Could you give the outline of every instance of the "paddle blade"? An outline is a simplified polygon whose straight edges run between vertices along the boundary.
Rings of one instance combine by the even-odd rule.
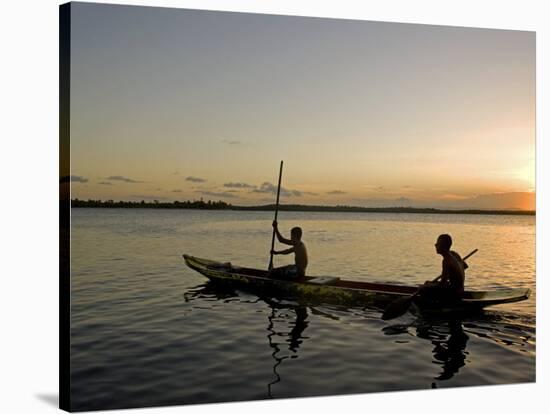
[[[401,316],[406,313],[410,306],[411,306],[413,297],[411,295],[406,297],[397,299],[389,304],[385,310],[382,315],[382,320],[389,320]]]

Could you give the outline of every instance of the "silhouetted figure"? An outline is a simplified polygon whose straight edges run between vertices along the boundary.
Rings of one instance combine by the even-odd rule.
[[[272,250],[271,253],[275,255],[281,254],[285,255],[291,253],[295,253],[295,264],[272,269],[269,273],[270,277],[289,280],[304,277],[308,261],[306,246],[301,240],[302,236],[302,229],[299,227],[295,227],[291,229],[291,239],[286,239],[279,233],[277,221],[273,221],[273,226],[278,240],[281,243],[292,246],[291,248],[285,250],[279,251]]]
[[[420,299],[435,304],[456,302],[460,300],[464,292],[465,270],[467,266],[458,253],[450,250],[452,243],[451,235],[443,234],[439,236],[435,245],[437,253],[443,257],[442,264],[442,273],[436,281],[431,282],[427,282],[421,287],[420,294]]]

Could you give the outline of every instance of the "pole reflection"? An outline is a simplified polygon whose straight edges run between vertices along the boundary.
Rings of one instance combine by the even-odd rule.
[[[298,357],[298,351],[303,340],[307,338],[303,334],[309,323],[307,320],[308,316],[307,307],[299,305],[283,305],[268,298],[263,298],[263,301],[271,307],[271,313],[268,317],[268,325],[267,330],[269,333],[267,336],[269,345],[273,351],[271,355],[274,361],[273,372],[275,379],[267,385],[268,397],[273,399],[273,386],[283,380],[277,370],[278,366],[286,359],[293,359]],[[277,320],[278,316],[282,322],[288,322],[289,318],[289,314],[281,315],[277,314],[281,310],[290,310],[294,313],[295,317],[292,323],[292,327],[289,332],[285,334],[284,330],[278,327]],[[288,345],[287,348],[293,355],[280,355],[282,351],[280,343],[274,339],[284,336],[288,337],[285,341]]]
[[[259,295],[255,300],[243,300],[239,295],[238,291],[230,286],[207,282],[185,292],[183,296],[186,302],[199,299],[206,300],[218,300],[227,302],[237,298],[242,302],[256,303],[261,301],[267,304],[270,310],[267,320],[267,336],[268,344],[272,351],[271,356],[274,362],[272,368],[274,379],[267,384],[267,398],[273,398],[273,385],[282,382],[282,378],[277,369],[284,360],[298,358],[299,349],[305,339],[304,332],[309,325],[308,316],[308,307],[300,304],[281,303],[274,298]],[[282,342],[279,338],[285,338]]]

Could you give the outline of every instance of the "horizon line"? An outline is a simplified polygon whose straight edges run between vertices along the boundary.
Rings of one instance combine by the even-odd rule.
[[[287,204],[279,203],[279,209],[283,208],[295,208],[299,211],[321,211],[334,212],[329,209],[338,209],[343,212],[352,210],[358,212],[362,211],[367,212],[384,212],[384,210],[392,210],[388,212],[425,212],[459,214],[459,213],[472,214],[500,214],[523,215],[536,215],[536,209],[532,210],[520,209],[507,209],[449,208],[398,206],[369,207],[339,204],[335,205],[291,204]],[[76,198],[70,199],[71,207],[80,208],[102,208],[98,206],[85,206],[73,205],[73,203],[100,204],[108,208],[117,208],[113,204],[128,204],[152,206],[156,206],[156,208],[163,208],[163,205],[170,206],[178,206],[178,204],[185,204],[190,205],[197,204],[206,206],[211,205],[224,206],[225,209],[231,209],[268,211],[275,210],[276,203],[253,205],[235,205],[222,200],[195,200],[197,199],[184,201],[176,200],[172,201],[153,199],[148,201],[144,200],[128,201],[121,200],[115,201],[111,199],[104,201],[100,199],[93,199],[83,200]]]

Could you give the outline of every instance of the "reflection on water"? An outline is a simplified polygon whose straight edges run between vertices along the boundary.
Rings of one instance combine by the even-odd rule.
[[[432,357],[430,362],[439,368],[431,384],[430,388],[437,388],[444,381],[451,380],[454,376],[459,375],[459,371],[469,363],[467,347],[470,336],[466,333],[511,347],[518,351],[534,353],[533,343],[534,339],[529,327],[515,326],[509,323],[510,316],[499,312],[483,312],[477,315],[461,318],[454,317],[449,319],[420,317],[414,318],[408,323],[386,325],[380,331],[380,335],[399,337],[395,342],[405,344],[409,342],[407,336],[422,339],[421,343],[430,344]],[[322,318],[337,321],[341,320],[340,316],[361,315],[365,323],[379,322],[380,316],[379,309],[333,307],[334,314],[326,310],[321,310],[322,303],[303,302],[297,297],[292,301],[261,296],[254,300],[242,300],[243,303],[257,303],[261,301],[269,307],[270,311],[266,322],[267,342],[272,351],[273,364],[272,371],[275,379],[267,383],[267,397],[272,398],[278,397],[273,392],[274,385],[285,381],[277,369],[284,361],[299,358],[300,346],[309,338],[303,334],[310,324],[308,320],[309,313]],[[184,295],[185,302],[219,300],[226,302],[233,300],[241,301],[239,291],[228,286],[209,281],[187,291]],[[510,331],[515,330],[515,341],[501,339],[506,330]],[[466,332],[464,326],[469,327]]]
[[[465,366],[467,361],[466,358],[468,354],[466,347],[469,338],[463,329],[463,323],[461,319],[451,319],[449,320],[415,321],[415,333],[416,337],[427,340],[433,345],[433,363],[442,367],[441,371],[433,378],[436,380],[448,380],[458,373],[461,367]],[[383,328],[383,332],[387,335],[398,335],[407,334],[412,325],[392,325]],[[436,387],[434,382],[432,388]]]
[[[460,368],[466,365],[466,355],[467,357],[466,347],[469,337],[464,333],[461,320],[450,320],[445,324],[423,324],[416,326],[416,337],[430,341],[433,346],[432,355],[433,353],[433,363],[442,367],[441,371],[433,378],[436,380],[446,380],[450,379],[459,372]]]
[[[273,366],[273,372],[276,378],[267,385],[268,393],[269,398],[273,398],[272,389],[273,385],[281,381],[281,377],[277,371],[277,368],[285,359],[298,357],[298,350],[303,338],[306,339],[302,334],[308,325],[307,318],[307,308],[303,306],[283,306],[275,304],[275,302],[271,302],[272,313],[268,318],[269,322],[267,330],[269,331],[268,337],[269,345],[273,350],[272,356],[275,362]],[[288,348],[294,355],[287,356],[279,356],[281,351],[280,346],[281,344],[276,341],[277,336],[284,336],[284,332],[278,332],[274,329],[277,316],[277,309],[284,309],[284,308],[293,310],[295,314],[295,320],[292,328],[288,334]]]
[[[469,338],[463,331],[461,320],[452,320],[448,322],[448,333],[441,332],[435,327],[428,325],[417,327],[417,335],[418,337],[430,340],[434,347],[432,351],[435,359],[433,363],[442,365],[442,372],[434,379],[439,380],[446,380],[451,378],[458,373],[459,369],[465,365],[467,356],[466,347]]]
[[[271,356],[274,362],[273,367],[274,380],[267,384],[267,394],[269,398],[274,398],[271,388],[282,380],[277,368],[284,360],[298,358],[298,352],[303,340],[308,339],[303,334],[309,323],[307,320],[308,314],[307,307],[299,304],[292,304],[280,302],[268,297],[259,297],[258,300],[261,300],[269,306],[271,311],[267,318],[267,338],[269,346],[272,350]],[[237,298],[238,294],[226,285],[218,285],[212,282],[204,284],[190,290],[183,295],[186,302],[205,299],[210,300],[215,297],[218,300],[228,301],[232,298]],[[290,355],[281,355],[282,347],[286,347],[290,351]]]

